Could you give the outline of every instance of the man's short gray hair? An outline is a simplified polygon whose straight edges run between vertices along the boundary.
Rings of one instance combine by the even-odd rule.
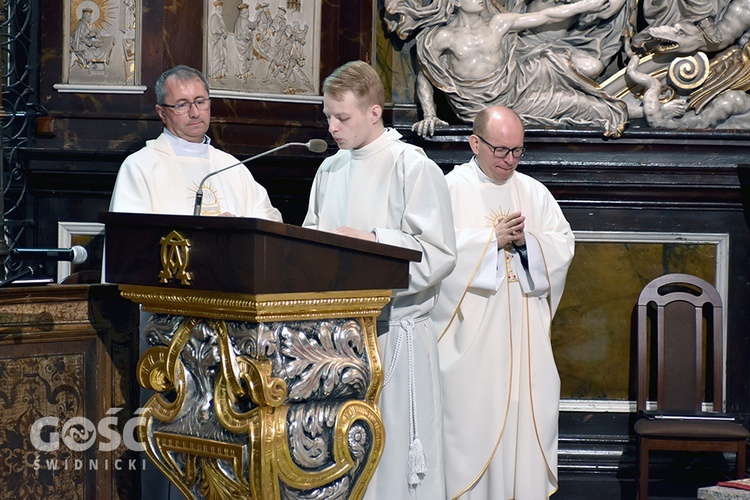
[[[205,76],[197,69],[184,65],[178,65],[166,71],[160,75],[155,84],[156,102],[158,105],[164,104],[165,94],[165,90],[164,89],[167,78],[175,78],[184,81],[189,81],[194,79],[198,79],[202,82],[208,97],[209,91],[209,83]]]

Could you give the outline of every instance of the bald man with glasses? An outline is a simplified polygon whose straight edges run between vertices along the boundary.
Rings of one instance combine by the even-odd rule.
[[[457,166],[446,176],[452,204],[458,256],[454,271],[443,282],[432,316],[439,333],[438,345],[444,404],[444,443],[447,498],[495,500],[500,499],[533,500],[547,498],[557,490],[557,443],[560,382],[550,343],[550,325],[561,296],[574,251],[574,235],[554,197],[540,182],[515,170],[525,151],[523,122],[513,110],[495,105],[477,113],[468,143],[475,156],[467,163]]]
[[[164,72],[155,83],[156,110],[164,125],[163,133],[154,140],[147,141],[145,147],[126,158],[119,170],[110,205],[110,211],[183,215],[192,215],[196,191],[202,178],[209,173],[237,163],[237,158],[214,147],[206,133],[210,125],[211,107],[208,82],[202,72],[182,64]],[[200,215],[228,215],[259,218],[277,221],[282,221],[281,213],[272,206],[265,188],[257,183],[247,168],[238,167],[209,178],[203,186],[203,201]]]

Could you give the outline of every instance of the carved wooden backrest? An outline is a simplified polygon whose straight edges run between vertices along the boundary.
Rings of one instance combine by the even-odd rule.
[[[658,410],[699,411],[703,402],[710,397],[714,410],[722,411],[722,373],[723,361],[722,316],[722,301],[714,286],[699,277],[683,274],[668,274],[655,279],[645,286],[638,298],[638,383],[637,406],[638,410],[646,409],[646,401],[655,397]]]

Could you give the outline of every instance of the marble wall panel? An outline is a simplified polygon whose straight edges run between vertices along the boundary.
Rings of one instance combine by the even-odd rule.
[[[576,241],[576,254],[571,265],[565,291],[552,327],[553,348],[561,379],[561,397],[573,399],[630,401],[636,396],[631,391],[635,364],[634,353],[635,325],[633,313],[640,291],[651,280],[664,274],[679,272],[698,276],[717,286],[718,277],[726,287],[727,255],[719,250],[716,242],[690,242],[676,236],[654,234],[655,242],[628,241],[629,235],[625,233],[612,238],[612,241]],[[673,241],[664,241],[665,236]]]

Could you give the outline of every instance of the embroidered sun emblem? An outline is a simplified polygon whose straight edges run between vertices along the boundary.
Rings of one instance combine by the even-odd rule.
[[[201,215],[211,215],[213,216],[221,214],[221,198],[216,190],[207,182],[203,187],[203,197],[201,205]],[[195,185],[189,193],[188,198],[194,201],[197,190],[197,185]]]
[[[485,217],[487,221],[488,226],[492,227],[496,226],[500,219],[505,217],[511,212],[505,212],[500,208],[496,210],[493,209],[490,214]]]

